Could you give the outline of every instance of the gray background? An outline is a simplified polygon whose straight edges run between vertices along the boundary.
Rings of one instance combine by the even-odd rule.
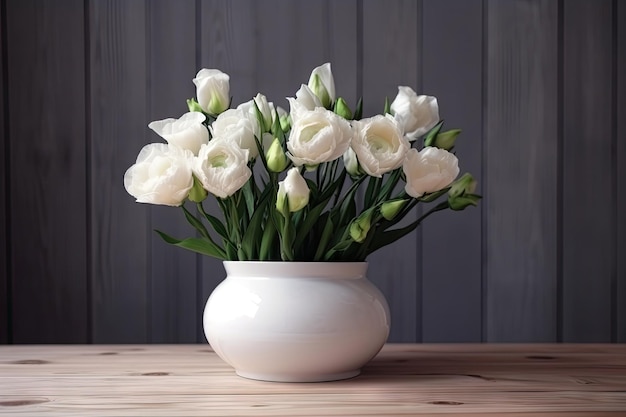
[[[121,178],[143,144],[159,140],[146,126],[149,121],[179,115],[185,111],[185,99],[194,96],[193,77],[200,67],[218,68],[230,74],[234,104],[247,100],[259,91],[286,107],[284,97],[293,95],[315,66],[331,61],[338,91],[353,107],[358,96],[364,96],[366,116],[381,111],[384,96],[394,97],[399,83],[438,97],[446,126],[464,129],[457,148],[463,170],[474,173],[485,197],[479,208],[436,216],[414,234],[370,257],[370,277],[388,297],[393,313],[392,341],[531,341],[626,342],[626,0],[344,0],[340,1],[78,0],[1,0],[0,130],[4,138],[0,151],[0,343],[31,343],[202,342],[201,313],[206,298],[224,275],[221,263],[165,245],[151,230],[157,227],[179,237],[191,232],[178,210],[136,204],[124,190]]]

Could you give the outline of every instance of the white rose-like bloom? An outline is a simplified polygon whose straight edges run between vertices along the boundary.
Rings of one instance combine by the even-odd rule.
[[[152,122],[147,126],[169,143],[191,151],[196,156],[202,144],[208,143],[209,137],[208,130],[202,123],[206,118],[201,112],[187,112],[178,119],[169,118]]]
[[[192,169],[193,155],[191,151],[161,143],[153,143],[143,147],[138,156],[135,164],[128,169],[124,176],[124,185],[127,192],[136,198],[136,202],[172,206],[180,206],[187,197],[189,192],[193,185]]]
[[[309,79],[308,86],[311,91],[318,97],[323,106],[327,106],[331,103],[334,102],[336,97],[334,79],[331,69],[331,63],[326,63],[313,69]],[[316,84],[315,80],[315,76],[319,77],[319,81],[321,82],[321,86]]]
[[[436,97],[423,95],[418,96],[415,91],[409,87],[403,86],[399,86],[397,95],[390,106],[391,111],[399,121],[406,135],[412,140],[425,134],[439,122],[439,109]]]
[[[351,146],[356,154],[361,167],[368,175],[379,177],[401,166],[410,147],[410,143],[404,136],[397,120],[388,114],[384,116],[380,115],[358,121],[353,121],[353,127],[355,131]]]
[[[195,159],[193,166],[193,171],[205,190],[218,197],[223,198],[227,198],[243,187],[243,186],[253,174],[247,164],[248,160],[248,151],[239,147],[236,143],[222,139],[214,139],[207,144],[202,146],[198,155]]]
[[[296,166],[306,165],[315,166],[321,163],[331,161],[341,157],[348,148],[350,144],[352,133],[349,123],[344,119],[328,110],[319,107],[314,110],[299,113],[294,122],[287,144],[288,156]]]
[[[289,210],[291,212],[299,211],[307,205],[309,201],[310,189],[309,189],[305,179],[300,174],[299,169],[294,167],[289,170],[284,181],[280,181],[277,196],[277,208],[282,214],[282,209],[284,204],[285,198],[287,198]]]
[[[438,191],[450,185],[459,174],[458,160],[455,155],[443,149],[432,147],[426,147],[419,152],[414,148],[409,151],[403,166],[403,170],[406,176],[406,181],[405,192],[416,199],[426,193],[430,193]]]
[[[248,150],[250,160],[255,159],[258,155],[258,149],[256,143],[255,136],[261,139],[261,132],[259,123],[256,114],[252,114],[241,107],[236,109],[230,109],[220,114],[211,126],[211,131],[214,138],[223,138],[234,142],[242,149]]]
[[[201,69],[193,80],[193,82],[196,86],[196,95],[201,108],[206,112],[213,115],[218,115],[227,109],[230,103],[229,76],[221,71],[216,69]]]

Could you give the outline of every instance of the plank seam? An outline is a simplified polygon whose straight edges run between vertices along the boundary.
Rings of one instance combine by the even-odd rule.
[[[564,218],[563,214],[564,204],[564,160],[563,156],[564,150],[564,50],[564,4],[563,0],[559,0],[557,8],[557,46],[558,50],[557,63],[557,73],[558,77],[557,88],[557,152],[556,159],[557,191],[556,202],[557,206],[556,243],[556,255],[557,259],[556,274],[556,342],[563,342],[563,299],[564,295],[563,290],[564,286],[563,263],[563,250],[564,246],[563,237]]]
[[[416,290],[415,298],[420,303],[416,308],[416,313],[419,312],[419,317],[416,317],[415,341],[419,342],[423,342],[424,334],[424,327],[423,323],[424,319],[424,301],[423,297],[424,293],[424,276],[423,261],[424,257],[423,251],[424,247],[423,242],[423,227],[419,227],[415,236],[417,252],[416,257],[417,266],[416,267]],[[416,21],[419,22],[419,27],[423,29],[416,31],[416,44],[419,49],[416,54],[418,60],[416,67],[418,71],[416,83],[419,91],[423,91],[423,74],[424,70],[423,61],[424,42],[423,23],[424,19],[423,14],[423,1],[419,0],[416,6],[416,11],[418,15]],[[421,216],[423,212],[422,207],[418,205],[417,212],[417,216]]]
[[[153,264],[152,260],[153,256],[152,233],[152,218],[154,209],[150,208],[148,217],[146,215],[146,243],[146,253],[146,273],[147,271],[145,290],[146,294],[145,315],[146,339],[149,343],[153,341],[152,318],[153,303],[152,296],[154,287],[153,270]],[[152,67],[151,63],[152,51],[151,35],[152,27],[152,19],[153,15],[150,1],[144,1],[144,8],[145,29],[144,37],[145,41],[144,46],[144,56],[146,72],[146,77],[145,82],[146,86],[145,91],[145,108],[151,119],[152,116],[152,98],[151,89],[153,85],[152,78]],[[144,128],[144,143],[149,143],[150,137],[148,131]]]
[[[613,260],[611,269],[610,286],[611,295],[610,304],[611,315],[610,320],[610,341],[616,344],[618,333],[618,261],[618,232],[618,183],[617,179],[618,173],[618,149],[617,145],[618,125],[618,86],[617,82],[618,78],[618,7],[617,0],[613,0],[611,9],[612,31],[612,57],[611,68],[612,72],[611,79],[612,88],[611,101],[611,128],[612,132],[611,151],[611,186],[612,192],[611,211],[611,222],[614,226],[612,232],[612,254]]]
[[[482,85],[481,88],[482,92],[481,101],[482,112],[481,129],[481,144],[482,162],[480,176],[481,174],[482,189],[487,191],[487,175],[488,169],[487,165],[488,161],[487,155],[488,151],[486,144],[486,137],[488,133],[486,129],[488,121],[487,101],[488,89],[487,81],[488,79],[488,52],[487,48],[488,32],[488,5],[487,0],[482,0],[482,36],[481,43],[482,55],[481,59],[483,68],[481,81]],[[481,290],[481,341],[484,342],[488,340],[488,325],[487,321],[488,313],[488,283],[487,270],[485,266],[488,260],[487,245],[487,211],[484,202],[480,205],[481,215]]]

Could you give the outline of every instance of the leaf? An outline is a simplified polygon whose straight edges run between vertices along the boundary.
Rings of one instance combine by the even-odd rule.
[[[214,243],[204,238],[189,238],[182,240],[174,238],[158,230],[155,230],[166,243],[186,249],[195,252],[217,258],[223,260],[227,260],[226,253],[221,248]]]
[[[252,217],[242,238],[241,247],[247,257],[251,259],[255,257],[255,253],[254,249],[256,245],[260,243],[257,235],[261,232],[262,223],[265,218],[267,204],[271,199],[268,198],[270,194],[268,189],[266,189],[262,198]]]
[[[262,235],[260,247],[259,252],[259,260],[262,261],[271,260],[274,245],[273,244],[277,235],[277,231],[274,225],[274,221],[267,221]]]
[[[210,238],[210,236],[206,228],[203,223],[190,212],[188,211],[184,205],[181,205],[182,210],[183,209],[186,219],[203,237],[211,239]]]
[[[323,257],[325,253],[328,244],[333,234],[333,224],[330,215],[327,213],[325,225],[321,236],[319,241],[317,250],[314,257],[314,261],[320,261]]]
[[[202,204],[198,203],[197,205],[200,211],[211,225],[216,232],[224,239],[228,240],[229,236],[222,222],[217,218],[206,212]]]
[[[354,120],[359,120],[362,118],[363,110],[363,100],[361,96],[358,101],[354,116]]]
[[[326,206],[330,198],[330,197],[317,205],[309,211],[304,219],[298,228],[298,232],[294,242],[294,248],[296,253],[298,253],[298,250],[304,240],[308,235],[312,228],[319,220],[320,215]]]
[[[434,143],[437,135],[441,129],[443,125],[444,121],[442,120],[434,126],[424,137],[424,146],[434,146]]]

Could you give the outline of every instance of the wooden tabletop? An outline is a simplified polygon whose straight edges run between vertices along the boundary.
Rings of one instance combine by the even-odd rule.
[[[37,416],[324,416],[405,416],[409,415],[466,416],[483,416],[490,413],[495,416],[626,416],[626,345],[567,345],[391,344],[384,347],[382,351],[363,371],[361,376],[345,381],[322,383],[274,383],[249,380],[239,377],[205,345],[58,345],[0,346],[0,415]]]

